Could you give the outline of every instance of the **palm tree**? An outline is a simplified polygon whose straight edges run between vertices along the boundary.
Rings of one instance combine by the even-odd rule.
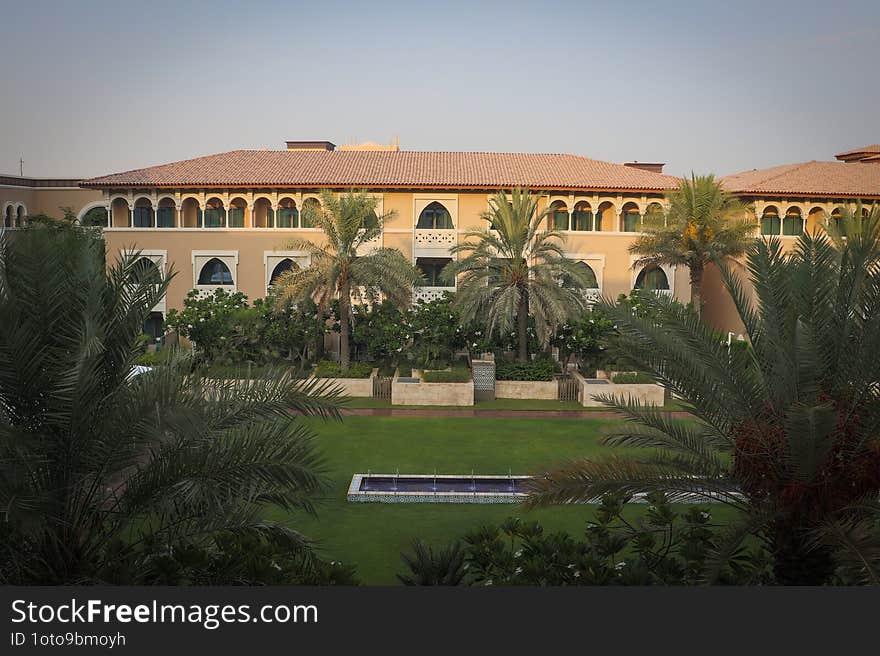
[[[445,547],[439,548],[436,552],[428,545],[420,539],[415,539],[411,544],[413,555],[402,553],[401,558],[411,574],[396,574],[397,578],[405,586],[454,586],[461,585],[466,574],[465,555],[461,543],[455,542]]]
[[[265,506],[312,511],[311,498],[320,487],[318,461],[311,447],[312,431],[295,415],[337,416],[333,390],[284,376],[269,376],[246,384],[236,381],[209,384],[183,355],[141,375],[133,375],[143,323],[169,284],[158,272],[139,279],[136,255],[106,267],[104,241],[85,228],[33,227],[0,242],[0,385],[0,501],[5,517],[0,528],[0,582],[40,584],[129,583],[150,580],[155,556],[180,544],[207,547],[236,534],[274,542],[297,552],[307,552],[308,539],[288,527],[263,520],[259,510]]]
[[[846,219],[846,237],[803,234],[793,252],[785,254],[777,238],[757,241],[748,248],[747,266],[756,297],[752,301],[740,276],[722,262],[721,273],[750,337],[750,347],[729,349],[694,314],[665,298],[646,298],[660,319],[641,319],[620,306],[604,307],[619,328],[622,347],[634,362],[679,396],[694,418],[684,422],[628,399],[604,397],[603,402],[626,417],[603,438],[606,445],[646,448],[641,455],[609,456],[570,463],[536,481],[529,500],[531,505],[592,500],[606,493],[665,492],[674,500],[687,496],[712,497],[741,511],[716,553],[716,566],[723,563],[746,535],[757,535],[774,555],[776,580],[783,584],[821,584],[833,580],[835,565],[873,583],[880,583],[880,536],[878,532],[880,481],[880,357],[880,210],[861,221]]]
[[[358,252],[381,235],[384,222],[394,214],[390,212],[380,217],[376,215],[377,200],[364,192],[349,192],[338,197],[325,190],[321,194],[322,208],[308,217],[325,234],[325,245],[318,245],[308,240],[296,238],[290,241],[287,247],[309,252],[312,264],[306,269],[290,271],[279,277],[276,286],[280,300],[288,302],[310,299],[316,303],[322,315],[334,298],[339,298],[340,356],[342,371],[348,371],[350,359],[349,339],[352,320],[351,302],[353,294],[376,301],[380,293],[398,307],[405,307],[411,303],[413,286],[421,281],[421,274],[398,249],[375,248],[365,255]]]
[[[530,312],[535,318],[538,338],[545,341],[553,327],[582,312],[585,308],[585,298],[581,291],[590,284],[581,266],[566,257],[563,250],[564,234],[545,228],[549,210],[537,211],[537,197],[531,196],[527,190],[518,188],[513,190],[509,201],[502,191],[490,200],[490,210],[481,215],[490,227],[467,230],[464,241],[450,249],[452,253],[463,256],[444,267],[443,276],[450,281],[458,280],[453,305],[461,314],[464,322],[485,321],[489,335],[509,332],[515,328],[518,336],[518,358],[521,363],[528,361],[528,321]]]
[[[748,207],[727,193],[713,175],[699,176],[692,175],[690,179],[682,179],[679,188],[667,194],[668,208],[667,212],[654,212],[646,214],[643,233],[630,247],[630,252],[641,257],[632,265],[636,267],[668,265],[681,265],[689,268],[691,288],[691,300],[698,315],[702,312],[702,286],[705,267],[715,260],[738,257],[744,254],[751,241],[750,236],[757,226],[743,217]]]

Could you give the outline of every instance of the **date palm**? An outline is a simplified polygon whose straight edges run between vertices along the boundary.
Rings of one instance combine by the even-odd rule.
[[[692,302],[697,315],[701,314],[703,302],[702,287],[705,268],[712,261],[742,256],[752,240],[751,236],[756,228],[754,222],[745,219],[746,206],[726,192],[713,175],[699,176],[692,175],[690,179],[682,179],[678,188],[667,194],[668,208],[666,212],[648,213],[645,218],[643,232],[630,247],[630,252],[640,257],[632,266],[661,265],[685,266],[689,269]]]
[[[183,355],[142,375],[132,376],[144,320],[165,292],[168,282],[157,273],[137,276],[136,255],[106,267],[104,241],[89,231],[70,227],[32,227],[0,241],[0,383],[0,504],[6,516],[0,527],[0,582],[42,584],[133,583],[151,580],[156,555],[181,543],[206,548],[234,534],[272,541],[296,552],[307,552],[307,540],[291,528],[262,520],[261,509],[266,505],[311,511],[311,499],[321,485],[310,430],[296,415],[336,416],[333,390],[283,376],[268,376],[247,384],[236,381],[208,383]]]
[[[289,241],[286,247],[309,252],[312,261],[308,268],[290,271],[279,277],[276,287],[280,300],[288,302],[310,299],[315,302],[322,314],[334,298],[339,298],[340,348],[340,360],[343,371],[348,371],[350,360],[350,334],[353,314],[351,308],[352,296],[376,301],[381,294],[399,308],[411,304],[413,286],[420,282],[421,274],[399,250],[390,248],[374,248],[367,253],[359,253],[381,235],[384,222],[394,214],[390,212],[380,216],[376,215],[377,200],[365,192],[348,192],[337,197],[325,190],[321,196],[322,206],[319,210],[306,209],[314,215],[308,217],[324,234],[324,244],[318,244],[300,237]]]
[[[538,211],[538,199],[525,189],[516,188],[511,192],[510,201],[502,191],[490,200],[490,209],[481,216],[488,223],[486,228],[469,229],[464,236],[464,241],[449,249],[460,258],[448,264],[442,273],[445,279],[458,282],[452,306],[461,313],[464,323],[475,321],[485,322],[489,335],[508,333],[515,328],[518,341],[518,358],[521,363],[528,361],[528,321],[530,313],[534,318],[539,339],[546,343],[552,328],[582,313],[587,303],[582,290],[591,284],[584,274],[585,269],[566,257],[563,248],[564,236],[561,232],[546,229],[546,220],[550,210]]]
[[[880,210],[861,220],[845,217],[845,240],[830,226],[827,234],[803,234],[792,253],[785,253],[777,239],[755,241],[749,248],[746,261],[755,299],[745,292],[742,277],[721,262],[722,275],[748,333],[751,345],[729,350],[694,314],[662,297],[645,298],[660,319],[642,319],[620,306],[604,307],[619,328],[621,343],[629,358],[680,397],[693,420],[674,420],[661,411],[624,398],[602,397],[602,402],[622,413],[626,420],[615,425],[604,438],[605,445],[644,448],[641,455],[615,455],[569,463],[535,481],[528,503],[535,505],[596,499],[607,493],[665,492],[678,501],[687,495],[710,496],[741,511],[717,553],[716,563],[722,564],[746,535],[757,535],[774,555],[776,581],[783,584],[823,584],[842,571],[861,580],[880,584],[880,505],[880,357]]]

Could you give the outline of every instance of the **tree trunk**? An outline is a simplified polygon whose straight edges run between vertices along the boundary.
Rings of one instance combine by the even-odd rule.
[[[341,369],[343,373],[348,373],[350,362],[350,349],[349,345],[350,323],[350,293],[349,284],[346,280],[340,287],[339,309],[340,317],[340,359]]]
[[[828,583],[835,570],[831,550],[820,545],[809,544],[809,535],[806,530],[784,527],[777,530],[773,545],[774,571],[777,585],[819,586]]]
[[[523,363],[528,362],[528,302],[524,292],[520,298],[517,311],[518,349],[518,362]]]
[[[702,263],[694,265],[690,269],[691,299],[695,312],[699,318],[702,314],[702,286],[704,269]]]

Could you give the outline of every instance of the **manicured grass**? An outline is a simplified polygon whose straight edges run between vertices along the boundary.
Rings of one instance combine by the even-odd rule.
[[[465,474],[519,474],[536,472],[567,459],[610,451],[597,443],[600,429],[611,420],[573,419],[435,418],[346,417],[343,422],[317,423],[318,445],[325,458],[330,490],[319,506],[317,519],[273,513],[272,519],[289,521],[292,526],[320,542],[320,550],[327,557],[355,564],[361,580],[370,585],[395,584],[395,573],[401,571],[400,552],[409,550],[410,541],[417,536],[437,545],[448,542],[481,525],[499,522],[509,516],[523,516],[538,521],[550,530],[565,530],[579,535],[593,512],[593,506],[566,506],[527,512],[511,504],[366,504],[346,502],[345,497],[352,475],[357,472]]]

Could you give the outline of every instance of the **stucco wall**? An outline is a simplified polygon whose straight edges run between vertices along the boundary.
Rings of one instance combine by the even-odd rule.
[[[345,396],[354,397],[372,397],[372,387],[373,383],[372,378],[359,379],[353,378],[316,378],[315,380],[320,384],[326,384],[335,385],[340,388]]]
[[[392,405],[427,405],[450,406],[473,406],[474,398],[473,382],[459,383],[405,383],[394,380],[392,384]]]
[[[496,380],[495,387],[495,398],[527,399],[548,399],[555,400],[558,396],[558,381],[507,381]]]

